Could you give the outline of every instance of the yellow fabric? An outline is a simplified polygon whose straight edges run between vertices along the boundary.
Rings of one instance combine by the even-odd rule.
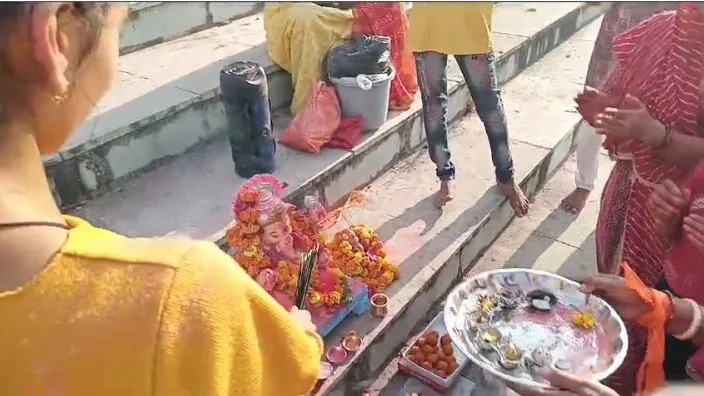
[[[71,230],[63,249],[39,275],[23,288],[0,294],[0,395],[7,396],[246,396],[298,396],[307,392],[316,381],[323,349],[322,340],[316,335],[307,333],[228,256],[211,243],[193,241],[132,239],[93,227],[84,221],[67,217]]]
[[[451,55],[465,55],[490,53],[493,49],[491,37],[493,2],[414,2],[410,12],[410,45],[413,52],[424,52],[431,51]]]
[[[274,62],[292,75],[292,82],[294,91],[291,106],[291,113],[295,114],[307,103],[314,81],[323,77],[323,63],[331,47],[340,41],[350,38],[352,34],[353,24],[353,16],[350,10],[345,11],[327,7],[318,6],[312,3],[266,3],[264,10],[264,24],[269,55]]]

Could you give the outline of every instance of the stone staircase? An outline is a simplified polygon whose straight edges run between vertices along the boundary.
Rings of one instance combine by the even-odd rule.
[[[244,180],[235,175],[224,130],[224,111],[218,99],[218,72],[223,65],[240,60],[256,61],[266,68],[277,134],[291,120],[286,108],[291,98],[291,78],[268,58],[259,3],[139,3],[123,36],[119,82],[60,153],[44,160],[58,201],[69,212],[100,226],[133,236],[185,235],[213,240],[223,246],[223,237],[231,219],[230,204],[233,193]],[[303,154],[279,145],[277,176],[287,183],[286,199],[293,202],[310,193],[331,204],[341,201],[350,191],[366,187],[368,203],[354,215],[355,220],[377,228],[388,244],[391,257],[401,264],[402,278],[390,288],[391,312],[382,322],[366,316],[348,319],[326,342],[333,343],[345,332],[353,329],[365,336],[363,348],[326,383],[320,393],[359,395],[361,387],[393,357],[431,307],[463,275],[513,218],[505,201],[495,190],[488,146],[481,124],[476,117],[464,118],[470,94],[453,59],[449,66],[449,119],[462,121],[453,129],[452,146],[460,182],[454,203],[442,213],[433,210],[429,202],[436,187],[434,172],[425,152],[419,100],[407,111],[391,113],[385,126],[368,135],[351,151],[326,149],[318,155]],[[579,117],[572,109],[571,98],[581,87],[592,45],[579,30],[594,20],[608,7],[576,3],[498,3],[494,12],[494,44],[499,57],[497,68],[506,106],[517,174],[528,194],[534,194],[573,150]]]

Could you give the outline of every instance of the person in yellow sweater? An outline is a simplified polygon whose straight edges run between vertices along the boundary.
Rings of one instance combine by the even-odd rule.
[[[423,121],[428,142],[430,158],[435,163],[437,175],[442,183],[435,202],[441,207],[453,198],[453,181],[455,177],[455,167],[451,160],[451,155],[448,143],[447,106],[448,99],[446,69],[448,55],[454,55],[471,94],[477,113],[484,125],[489,141],[496,179],[501,190],[507,197],[516,215],[520,218],[528,213],[529,203],[521,189],[514,180],[514,171],[508,139],[508,129],[497,79],[491,36],[493,2],[414,2],[410,14],[410,46],[415,55],[419,85],[423,107]]]
[[[307,393],[317,380],[323,346],[306,311],[286,312],[228,256],[211,243],[182,240],[131,239],[93,226],[79,219],[62,216],[54,200],[45,174],[41,154],[55,153],[106,92],[117,70],[120,32],[127,6],[104,3],[1,3],[0,12],[0,180],[0,395],[6,396],[298,396]]]

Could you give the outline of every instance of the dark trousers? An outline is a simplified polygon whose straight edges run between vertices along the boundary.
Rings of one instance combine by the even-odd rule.
[[[478,55],[459,55],[455,56],[474,102],[477,113],[484,125],[489,142],[496,178],[499,183],[508,183],[513,181],[514,171],[508,140],[507,123],[496,75],[494,54],[480,54]],[[448,126],[447,113],[448,101],[446,67],[447,63],[447,55],[435,52],[415,53],[419,85],[423,108],[423,121],[427,138],[430,158],[435,163],[437,175],[440,180],[451,180],[455,178],[455,170],[448,144]]]

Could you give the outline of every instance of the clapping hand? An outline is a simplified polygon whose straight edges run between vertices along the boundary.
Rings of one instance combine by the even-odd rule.
[[[704,217],[697,214],[690,214],[684,218],[683,225],[684,236],[693,244],[699,249],[700,253],[704,254]]]
[[[594,121],[592,125],[596,128],[596,132],[610,138],[618,140],[628,139],[645,140],[654,135],[658,135],[659,130],[665,128],[661,123],[651,116],[646,106],[637,98],[631,95],[626,95],[619,105],[606,107],[594,117]]]
[[[653,216],[658,231],[664,236],[669,237],[673,237],[679,229],[686,209],[690,203],[691,195],[689,189],[680,189],[672,180],[667,180],[663,183],[655,187],[649,203],[649,207]],[[698,227],[697,220],[691,218],[689,227]]]
[[[603,93],[596,89],[587,86],[582,93],[578,94],[576,98],[574,99],[577,104],[577,110],[580,114],[590,125],[594,126],[597,114],[603,113],[606,108],[611,107],[617,107],[619,103],[619,98]]]

